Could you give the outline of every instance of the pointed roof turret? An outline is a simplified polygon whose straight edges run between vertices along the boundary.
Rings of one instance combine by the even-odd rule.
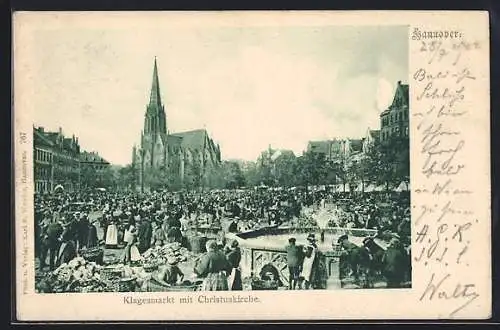
[[[153,78],[149,105],[152,106],[161,106],[161,100],[159,82],[157,66],[157,61],[155,56],[154,63]]]

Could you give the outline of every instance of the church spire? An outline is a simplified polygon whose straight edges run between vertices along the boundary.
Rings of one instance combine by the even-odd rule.
[[[154,63],[153,78],[149,105],[152,106],[161,106],[161,102],[160,91],[158,74],[156,57],[155,56]]]

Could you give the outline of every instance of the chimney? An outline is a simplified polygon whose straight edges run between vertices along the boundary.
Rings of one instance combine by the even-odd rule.
[[[401,81],[398,81],[398,86],[401,85]]]
[[[41,127],[38,128],[39,132],[44,133],[44,127],[39,126]]]

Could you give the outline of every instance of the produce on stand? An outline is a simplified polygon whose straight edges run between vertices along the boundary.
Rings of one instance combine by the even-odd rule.
[[[167,260],[174,259],[178,262],[184,262],[193,257],[193,254],[185,248],[180,246],[182,245],[176,241],[172,243],[168,243],[162,246],[156,246],[146,251],[143,255],[144,260],[143,264],[150,266],[155,265],[161,265],[167,263]]]
[[[69,292],[101,292],[112,291],[106,282],[102,280],[99,272],[100,266],[94,262],[87,262],[83,257],[78,257],[68,262],[63,264],[53,271],[45,274],[44,279],[37,288],[37,292],[44,293]]]
[[[99,264],[103,264],[104,254],[104,249],[98,246],[97,247],[91,248],[84,248],[79,250],[79,255],[88,261],[95,262]]]
[[[175,259],[178,263],[184,263],[192,269],[192,265],[187,265],[195,258],[196,254],[189,251],[179,243],[174,242],[161,246],[156,246],[149,249],[141,256],[141,260],[135,264],[127,265],[118,262],[118,260],[113,260],[112,264],[102,265],[94,261],[102,262],[102,250],[96,249],[82,250],[81,255],[88,257],[90,261],[81,256],[75,258],[69,262],[62,265],[52,272],[43,273],[37,274],[42,280],[38,281],[37,292],[44,293],[67,292],[131,292],[143,286],[146,282],[152,278],[152,273],[157,270],[159,266],[167,263],[167,260]],[[194,290],[196,286],[194,283],[185,283],[184,289],[189,290]],[[174,288],[183,291],[182,287]]]

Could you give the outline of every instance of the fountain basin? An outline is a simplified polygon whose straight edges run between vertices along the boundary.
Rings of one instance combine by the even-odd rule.
[[[301,229],[282,227],[268,227],[237,234],[226,233],[226,239],[233,239],[238,241],[242,255],[241,265],[242,276],[247,276],[258,275],[262,267],[269,263],[276,267],[280,275],[280,278],[284,285],[288,285],[289,279],[289,273],[287,263],[286,245],[287,246],[289,237],[296,237],[296,245],[305,245],[308,234],[314,233],[317,240],[318,249],[322,252],[320,261],[321,267],[325,270],[327,280],[337,271],[332,268],[338,266],[338,260],[340,251],[337,241],[340,236],[344,234],[348,235],[350,241],[357,245],[362,245],[363,238],[376,235],[376,230],[364,229],[328,228],[324,230],[324,241],[320,242],[321,229],[315,228],[301,228]]]

